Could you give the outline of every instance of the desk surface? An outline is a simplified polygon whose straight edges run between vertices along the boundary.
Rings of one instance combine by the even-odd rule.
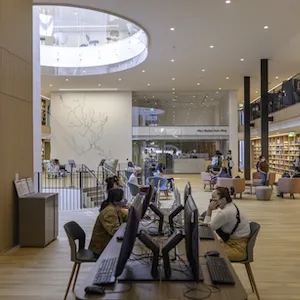
[[[80,300],[87,299],[120,300],[141,300],[139,299],[148,300],[181,300],[188,299],[184,296],[184,292],[188,290],[186,285],[195,287],[195,283],[183,282],[152,282],[148,283],[140,282],[133,282],[128,292],[122,293],[122,291],[127,290],[130,285],[116,283],[114,287],[106,287],[106,294],[103,296],[87,296],[84,291],[86,286],[91,285],[99,264],[102,259],[118,256],[121,248],[122,243],[116,241],[115,237],[123,235],[126,224],[123,224],[112,239],[91,271],[85,280],[75,292],[76,298]],[[221,257],[225,257],[228,263],[229,269],[231,270],[235,280],[235,286],[221,285],[217,285],[219,292],[215,288],[208,299],[211,300],[247,300],[247,295],[240,281],[226,256],[220,243],[217,238],[214,240],[201,240],[199,245],[200,263],[204,277],[204,283],[207,285],[212,285],[209,273],[206,264],[206,260],[204,256],[205,252],[215,250],[219,251]],[[189,296],[201,299],[208,295],[206,286],[205,288],[201,282],[197,284],[198,292],[192,292]]]

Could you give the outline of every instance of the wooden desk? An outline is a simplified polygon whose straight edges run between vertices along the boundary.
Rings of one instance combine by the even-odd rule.
[[[81,300],[85,299],[122,300],[181,300],[188,299],[184,296],[184,292],[188,290],[186,286],[194,286],[194,283],[186,282],[152,282],[148,283],[142,282],[136,282],[132,283],[131,288],[127,293],[108,293],[127,290],[130,285],[117,283],[112,287],[106,287],[107,293],[103,296],[89,296],[85,295],[85,287],[91,285],[99,264],[102,259],[118,256],[121,248],[122,243],[116,241],[115,237],[123,235],[126,224],[123,224],[108,245],[95,265],[95,266],[75,293],[76,299]],[[247,300],[247,295],[240,281],[225,254],[220,243],[217,238],[214,240],[201,240],[199,245],[200,263],[204,277],[204,283],[208,285],[212,285],[209,273],[206,264],[206,260],[204,256],[205,252],[215,250],[220,251],[220,256],[225,258],[236,282],[234,286],[222,285],[217,285],[219,292],[215,290],[208,299],[211,300]],[[199,299],[208,295],[207,292],[199,292],[188,295]],[[203,291],[207,289],[200,283],[196,286]],[[184,242],[179,248],[180,254],[186,253],[180,249],[184,249]]]

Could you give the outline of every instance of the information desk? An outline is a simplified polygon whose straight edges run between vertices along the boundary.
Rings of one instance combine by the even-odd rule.
[[[200,174],[201,172],[205,172],[206,168],[206,159],[202,158],[175,158],[174,161],[174,173],[189,174]]]
[[[102,296],[91,296],[85,295],[85,287],[91,285],[101,259],[110,258],[119,254],[122,243],[117,241],[115,237],[123,235],[126,224],[123,224],[103,252],[101,256],[84,281],[75,292],[76,299],[82,300],[85,299],[122,300],[181,300],[188,299],[184,296],[184,292],[188,290],[187,286],[199,288],[197,292],[193,292],[188,296],[201,299],[208,295],[207,288],[202,283],[186,282],[134,282],[131,284],[121,284],[117,283],[113,286],[109,287],[105,287],[106,294]],[[226,260],[234,278],[235,282],[235,286],[225,285],[216,285],[217,288],[210,288],[214,292],[206,299],[213,300],[247,300],[247,295],[240,281],[226,256],[220,243],[217,238],[214,240],[201,240],[199,245],[200,263],[204,277],[204,284],[208,285],[212,285],[209,273],[206,264],[206,260],[204,256],[205,252],[215,250],[219,252],[221,257],[225,257]],[[184,245],[184,241],[179,247],[179,255],[183,254]]]

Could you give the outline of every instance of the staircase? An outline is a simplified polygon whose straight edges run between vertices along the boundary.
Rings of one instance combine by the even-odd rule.
[[[102,186],[96,186],[92,187],[84,188],[82,191],[82,198],[83,208],[89,208],[100,207],[105,198],[104,192],[104,187]]]

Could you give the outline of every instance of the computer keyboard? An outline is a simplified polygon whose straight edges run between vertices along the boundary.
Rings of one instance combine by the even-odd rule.
[[[235,283],[234,279],[230,271],[224,258],[209,256],[206,257],[207,260],[207,264],[210,275],[213,283],[216,284],[227,284],[234,285]]]
[[[115,283],[116,279],[114,275],[115,275],[115,272],[118,258],[108,258],[110,259],[105,259],[101,260],[100,265],[99,263],[99,268],[94,278],[93,285],[107,285]]]
[[[212,230],[209,226],[201,225],[199,227],[199,238],[202,239],[214,240],[214,234]]]

